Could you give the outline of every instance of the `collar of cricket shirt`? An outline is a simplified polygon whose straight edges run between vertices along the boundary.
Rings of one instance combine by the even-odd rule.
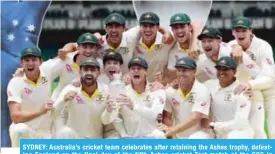
[[[125,32],[123,32],[122,37],[122,39],[120,45],[116,48],[114,48],[108,44],[107,39],[108,35],[107,37],[107,34],[103,36],[103,41],[104,39],[103,46],[106,47],[108,48],[106,49],[111,49],[115,51],[116,51],[121,47],[127,47],[127,43],[126,39]]]
[[[176,43],[178,50],[178,51],[186,53],[190,52],[189,51],[189,49],[185,49],[181,48],[179,42],[176,42]]]
[[[42,71],[40,70],[39,76],[36,83],[27,78],[26,74],[24,73],[23,77],[25,81],[35,87],[37,87],[43,77],[43,80],[45,78],[46,79],[43,75]]]
[[[85,95],[85,97],[88,101],[89,102],[90,102],[96,98],[96,97],[100,95],[101,91],[101,87],[100,83],[96,82],[97,86],[93,94],[91,95],[93,96],[88,95],[82,88],[82,86],[80,86],[79,91],[84,97]]]
[[[190,96],[198,91],[198,88],[197,90],[199,82],[195,79],[194,83],[193,84],[192,88],[189,93],[185,94],[184,94],[180,88],[180,86],[177,91],[181,97],[185,100],[187,100]]]
[[[135,95],[135,96],[140,97],[147,93],[149,90],[150,92],[150,84],[153,84],[148,82],[148,81],[146,81],[146,85],[145,90],[142,94],[141,92],[140,94],[135,91],[133,87],[132,83],[128,86],[130,86],[132,90]]]
[[[159,32],[157,32],[156,38],[154,44],[153,43],[151,47],[147,47],[147,46],[144,42],[143,44],[142,36],[139,40],[139,45],[140,45],[144,48],[148,50],[148,52],[149,52],[153,51],[156,47],[156,45],[162,45],[162,39],[163,35]]]

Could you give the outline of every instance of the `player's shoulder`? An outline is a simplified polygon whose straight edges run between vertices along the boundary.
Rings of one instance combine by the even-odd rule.
[[[207,81],[203,83],[208,89],[212,87],[216,87],[217,86],[219,82],[218,79],[211,79],[207,80]]]
[[[17,85],[15,86],[20,87],[20,85],[24,84],[24,77],[23,76],[20,76],[16,77],[11,78],[10,82],[9,80],[9,85]]]
[[[208,93],[209,91],[207,87],[206,87],[204,83],[198,82],[200,81],[195,80],[195,81],[192,88],[192,92],[193,92],[201,94]]]
[[[261,38],[254,36],[256,38],[254,38],[256,43],[257,43],[258,46],[265,47],[270,47],[271,49],[271,45],[265,40]]]
[[[101,92],[106,93],[109,91],[109,88],[107,84],[103,82],[97,82],[98,86],[98,90]]]
[[[227,43],[231,48],[233,45],[237,45],[238,44],[236,40],[235,39],[230,41]]]

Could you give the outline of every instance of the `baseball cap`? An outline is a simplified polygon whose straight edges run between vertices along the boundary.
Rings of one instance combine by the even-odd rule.
[[[160,20],[157,14],[156,14],[152,12],[148,12],[144,13],[140,16],[139,21],[140,24],[145,23],[149,23],[157,25],[159,25],[159,20]]]
[[[119,61],[121,65],[122,63],[123,65],[123,59],[120,53],[118,52],[110,51],[106,51],[108,52],[104,55],[103,59],[103,63],[104,65],[107,60],[112,60]]]
[[[218,29],[214,28],[205,28],[202,32],[198,37],[199,40],[202,40],[203,37],[219,38],[221,38],[221,33]]]
[[[99,44],[99,42],[96,36],[90,33],[85,33],[81,35],[80,35],[77,40],[78,45],[79,44],[90,43],[95,44]]]
[[[177,13],[173,15],[170,19],[170,26],[176,24],[187,24],[191,23],[191,19],[190,18],[187,14],[183,13]]]
[[[85,66],[94,66],[98,68],[99,70],[100,68],[100,66],[97,60],[93,58],[87,58],[83,60],[80,62],[80,67]]]
[[[132,66],[137,65],[143,67],[145,69],[149,68],[148,67],[147,61],[144,59],[140,57],[134,57],[129,61],[128,66],[129,70]]]
[[[21,58],[25,57],[26,56],[34,56],[41,57],[41,50],[39,48],[35,47],[28,47],[30,48],[25,48],[21,54]]]
[[[241,28],[251,29],[251,26],[252,24],[249,18],[245,17],[239,17],[235,18],[232,22],[232,29],[240,27]]]
[[[237,68],[237,64],[234,59],[228,56],[223,56],[225,57],[221,57],[218,61],[215,67],[216,68],[221,67],[225,67],[235,69]]]
[[[104,19],[105,25],[112,23],[117,23],[123,25],[125,25],[125,22],[126,20],[124,16],[118,13],[113,13],[109,15]]]
[[[195,61],[189,57],[184,57],[180,58],[180,59],[176,61],[175,67],[181,67],[191,69],[196,69],[197,66]]]

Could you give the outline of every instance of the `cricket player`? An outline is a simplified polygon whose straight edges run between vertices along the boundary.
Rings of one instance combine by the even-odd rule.
[[[254,110],[260,110],[264,115],[264,108],[267,114],[266,118],[267,118],[269,138],[275,138],[275,104],[274,106],[275,98],[274,75],[274,68],[275,70],[274,64],[272,48],[269,43],[255,36],[252,31],[252,26],[251,22],[248,18],[244,17],[238,17],[233,20],[232,27],[232,33],[235,38],[235,40],[230,41],[229,44],[234,46],[235,45],[240,45],[243,51],[248,54],[253,61],[255,61],[260,68],[262,70],[272,78],[273,78],[273,83],[271,84],[271,88],[266,89],[262,91],[263,96],[264,100],[264,104],[258,104],[258,107],[251,109]],[[255,123],[261,131],[255,131],[255,135],[265,139],[266,135],[264,132],[264,118],[260,118],[261,122]],[[243,78],[245,79],[247,75],[243,74]],[[249,85],[244,85],[245,87],[249,87]]]
[[[59,70],[58,69],[60,79],[58,84],[56,88],[53,93],[53,98],[55,101],[61,91],[66,85],[70,84],[73,80],[78,78],[79,76],[79,65],[82,60],[88,57],[92,57],[96,58],[99,63],[100,66],[102,66],[102,59],[96,56],[99,50],[99,45],[100,47],[98,40],[93,34],[89,33],[83,33],[85,34],[80,35],[77,41],[78,45],[77,50],[78,48],[78,52],[70,53],[63,62],[58,64],[63,68]]]
[[[237,69],[237,64],[233,58],[225,56],[220,58],[215,66],[217,70],[217,79],[214,79],[206,81],[205,84],[209,90],[211,94],[212,98],[211,107],[212,122],[209,124],[214,128],[215,132],[217,138],[232,139],[254,139],[254,130],[250,125],[249,118],[251,107],[251,101],[248,96],[247,96],[242,92],[238,92],[238,88],[239,82],[235,76]]]
[[[71,85],[66,86],[58,97],[54,103],[53,108],[54,114],[56,118],[60,117],[62,113],[68,113],[68,118],[63,127],[59,127],[56,134],[56,138],[103,138],[103,125],[101,122],[101,115],[104,110],[105,106],[106,96],[107,98],[108,87],[96,81],[100,73],[100,66],[97,60],[93,58],[87,58],[80,62],[80,75],[81,87],[75,87]],[[63,109],[68,111],[62,112]]]
[[[51,111],[53,103],[51,99],[51,85],[52,81],[56,78],[56,74],[54,72],[55,65],[52,62],[54,61],[47,61],[48,65],[41,66],[42,62],[40,49],[34,47],[24,49],[21,55],[21,65],[25,71],[23,75],[19,77],[15,77],[11,79],[8,85],[7,91],[8,97],[8,101],[12,123],[10,127],[10,134],[12,143],[12,147],[19,147],[20,143],[20,139],[25,138],[52,138],[52,119],[49,111]]]
[[[254,92],[251,99],[252,101],[252,109],[250,119],[253,127],[257,130],[265,131],[259,128],[259,123],[262,123],[264,118],[264,113],[262,110],[258,111],[259,104],[263,104],[263,98],[260,90],[267,89],[272,85],[273,79],[267,75],[264,71],[262,71],[259,67],[246,53],[242,53],[242,62],[238,66],[236,75],[237,79],[241,81],[239,86],[243,87],[244,91],[246,88],[242,86],[249,84],[249,87],[246,89],[250,89]],[[209,78],[213,79],[217,78],[215,77],[216,71],[215,64],[220,57],[226,56],[230,56],[233,54],[231,46],[222,42],[221,33],[217,29],[213,28],[206,28],[197,38],[202,41],[202,46],[204,50],[205,55],[200,55],[198,62],[198,66],[197,73],[204,72]],[[256,135],[257,138],[257,132]]]
[[[158,118],[160,114],[162,114],[166,99],[164,91],[162,89],[151,92],[149,84],[146,78],[148,66],[146,60],[140,57],[135,57],[130,60],[128,65],[131,82],[126,88],[126,95],[122,93],[120,98],[116,99],[109,98],[107,101],[107,107],[102,116],[103,123],[107,124],[112,122],[115,118],[112,113],[115,108],[114,107],[116,103],[120,105],[119,112],[123,119],[124,125],[127,132],[128,136],[133,137],[145,137],[160,138],[164,138],[164,133],[158,129]]]
[[[177,72],[177,76],[179,87],[178,89],[170,88],[166,89],[166,95],[167,99],[165,107],[163,114],[163,122],[168,128],[166,131],[166,137],[182,138],[203,139],[209,139],[214,137],[213,132],[209,129],[203,129],[201,126],[201,120],[204,118],[208,118],[210,107],[210,94],[208,89],[202,84],[195,79],[196,65],[195,61],[189,57],[183,57],[177,61],[175,65]]]
[[[159,73],[163,73],[168,63],[168,58],[169,50],[171,49],[172,45],[173,44],[166,44],[162,39],[163,35],[162,34],[158,32],[160,27],[159,24],[159,19],[158,15],[152,12],[146,12],[141,15],[139,19],[141,37],[137,44],[136,49],[134,53],[135,56],[138,56],[144,58],[148,63],[148,74],[147,74],[149,83],[150,82],[152,82],[156,80],[156,75]]]
[[[183,13],[177,13],[170,17],[170,23],[171,29],[173,33],[173,37],[175,38],[176,42],[174,43],[172,48],[170,49],[167,69],[165,72],[164,77],[165,83],[171,83],[175,78],[176,80],[176,71],[175,67],[174,67],[177,60],[183,57],[187,57],[188,56],[194,59],[197,59],[199,54],[197,50],[199,49],[198,43],[197,41],[197,37],[200,32],[201,26],[196,24],[192,23],[191,19],[187,14]],[[192,46],[196,46],[195,48]]]
[[[98,38],[102,44],[101,51],[100,49],[101,57],[103,57],[106,53],[106,51],[110,51],[112,50],[120,53],[122,55],[124,63],[122,71],[124,75],[127,71],[128,73],[127,65],[129,61],[133,56],[139,39],[140,39],[140,27],[138,26],[134,27],[130,29],[126,30],[126,20],[121,14],[117,13],[113,13],[109,15],[104,19],[106,35],[102,36],[98,33],[95,34]],[[67,52],[71,52],[76,51],[77,44],[75,43],[68,43],[63,47],[62,51]],[[167,43],[171,42],[171,41],[170,33],[163,28],[164,27],[160,27],[159,32],[163,33],[163,39],[165,43]],[[106,50],[108,49],[112,49],[110,50]]]

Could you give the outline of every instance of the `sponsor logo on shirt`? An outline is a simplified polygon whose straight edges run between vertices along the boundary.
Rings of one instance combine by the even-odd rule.
[[[243,108],[248,104],[244,103],[240,105],[240,108]]]
[[[72,65],[66,64],[66,68],[67,72],[73,72],[73,70],[71,66]]]
[[[77,94],[76,98],[77,104],[84,104],[84,103],[83,99],[79,96]]]
[[[250,69],[254,67],[254,65],[253,64],[249,64],[245,66]]]
[[[172,104],[175,105],[179,105],[179,102],[174,98],[172,98]]]
[[[270,65],[272,65],[272,63],[271,59],[267,58],[266,59],[267,63]]]
[[[11,92],[12,91],[8,91],[8,96],[11,97],[13,96]]]
[[[136,48],[136,52],[139,54],[143,54],[143,53],[137,46]]]
[[[201,106],[205,106],[206,104],[206,102],[202,102],[201,105]]]
[[[211,70],[210,68],[206,67],[205,68],[206,72],[211,75],[215,75],[214,74]]]
[[[30,95],[32,92],[33,91],[27,88],[24,88],[25,93],[26,95]]]

